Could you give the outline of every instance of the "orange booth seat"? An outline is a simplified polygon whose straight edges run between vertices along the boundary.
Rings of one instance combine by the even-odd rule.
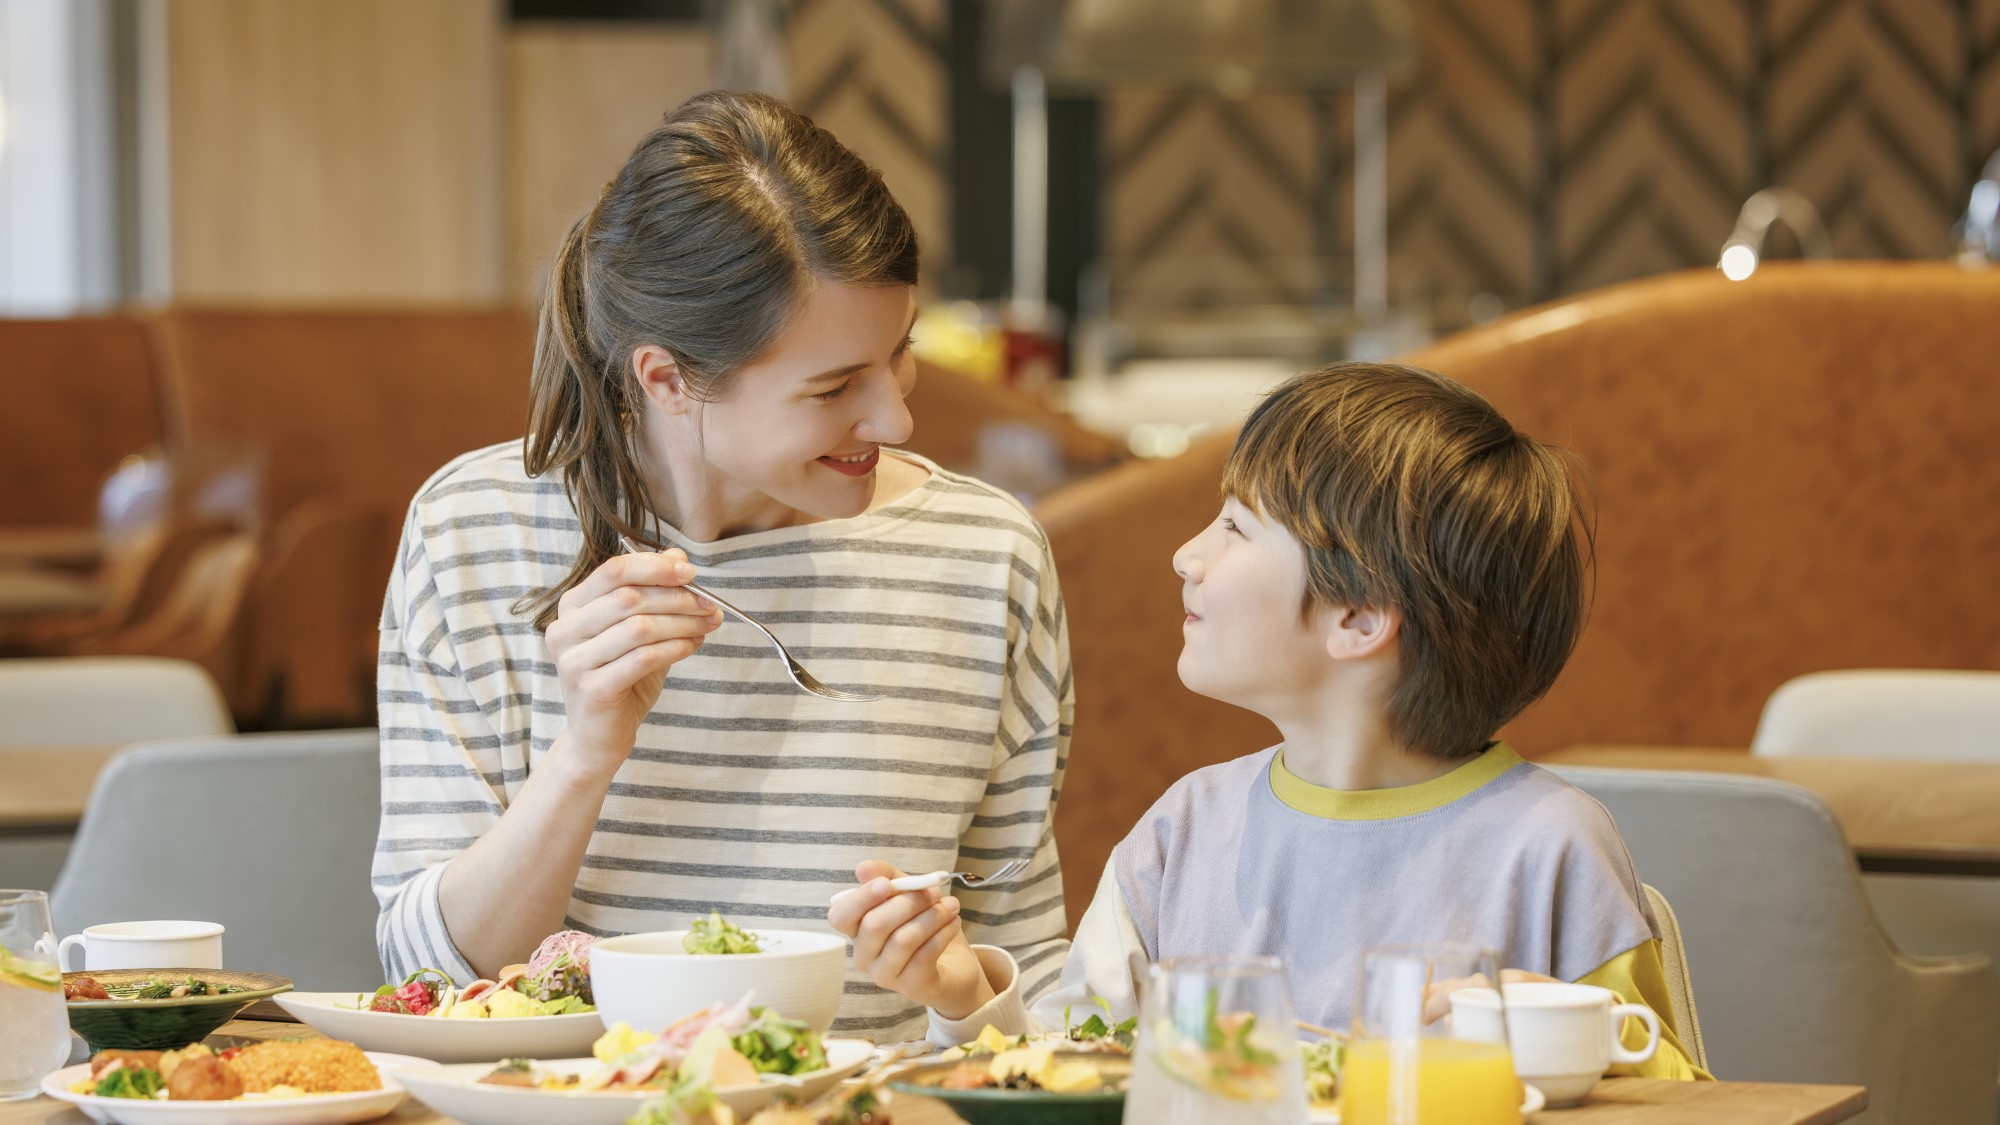
[[[165,428],[155,356],[143,321],[133,316],[110,315],[61,319],[0,319],[0,384],[7,402],[0,414],[0,528],[88,527],[96,522],[100,488],[124,458],[164,444]]]
[[[1790,676],[1840,667],[2000,668],[2000,599],[1993,595],[2000,530],[2000,272],[1966,273],[1942,264],[1770,264],[1739,284],[1710,269],[1665,275],[1578,296],[1452,336],[1405,358],[1479,388],[1520,428],[1581,455],[1597,502],[1597,581],[1593,612],[1576,654],[1554,689],[1502,733],[1527,755],[1588,741],[1747,747],[1764,698]],[[1112,847],[1175,777],[1271,744],[1277,733],[1259,717],[1193,695],[1177,683],[1179,582],[1168,566],[1172,550],[1212,518],[1230,436],[1220,436],[1171,461],[1131,464],[1047,497],[1037,511],[1051,538],[1068,605],[1079,707],[1057,829],[1072,920],[1080,916]]]

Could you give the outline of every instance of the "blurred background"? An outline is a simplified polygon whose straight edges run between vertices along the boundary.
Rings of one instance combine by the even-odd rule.
[[[1747,277],[1768,257],[1987,262],[2000,184],[1981,172],[2000,139],[2000,0],[393,0],[0,0],[0,476],[0,650],[16,655],[143,653],[182,656],[208,667],[246,728],[369,722],[373,623],[403,506],[428,473],[462,450],[520,435],[533,311],[559,237],[667,108],[714,85],[783,95],[880,169],[924,239],[917,450],[1001,484],[1035,505],[1119,463],[1172,458],[1233,423],[1284,374],[1341,357],[1399,355],[1526,308],[1681,269]]]

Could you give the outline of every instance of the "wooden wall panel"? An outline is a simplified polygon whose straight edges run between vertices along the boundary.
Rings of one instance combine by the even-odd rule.
[[[713,37],[704,29],[676,25],[523,23],[508,33],[506,44],[507,295],[538,304],[554,254],[570,225],[591,207],[640,139],[659,124],[663,115],[686,98],[707,88],[713,67]]]
[[[502,296],[500,8],[495,0],[169,0],[167,19],[171,284],[175,301],[485,301]]]

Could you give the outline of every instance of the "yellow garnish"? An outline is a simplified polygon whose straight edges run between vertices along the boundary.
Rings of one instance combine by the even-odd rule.
[[[57,991],[61,989],[62,983],[60,971],[53,963],[18,957],[0,947],[0,982],[39,991]]]
[[[626,1022],[618,1021],[593,1043],[592,1054],[599,1062],[610,1063],[658,1040],[658,1035],[635,1030]]]
[[[1040,1085],[1047,1091],[1060,1093],[1096,1091],[1104,1084],[1097,1067],[1087,1062],[1072,1061],[1054,1066],[1038,1078]]]
[[[988,1023],[971,1045],[996,1054],[1010,1048],[1013,1040],[1000,1032],[992,1025]]]

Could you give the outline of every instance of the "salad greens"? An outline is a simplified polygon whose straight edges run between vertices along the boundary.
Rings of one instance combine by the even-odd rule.
[[[1309,1102],[1320,1104],[1331,1103],[1337,1100],[1339,1079],[1344,1062],[1345,1044],[1337,1038],[1317,1041],[1299,1043]]]
[[[741,929],[723,917],[718,911],[712,910],[708,918],[695,920],[683,940],[683,948],[687,953],[700,955],[723,954],[750,954],[762,952],[757,936]]]
[[[1109,1005],[1102,997],[1093,996],[1093,1000],[1103,1009],[1102,1013],[1094,1013],[1081,1024],[1071,1024],[1069,1007],[1064,1009],[1063,1020],[1066,1038],[1072,1041],[1083,1042],[1108,1040],[1128,1050],[1133,1046],[1137,1022],[1136,1015],[1114,1025],[1107,1021],[1106,1017],[1113,1014]]]
[[[803,1021],[787,1019],[768,1007],[752,1007],[752,1023],[731,1039],[731,1045],[751,1063],[758,1073],[798,1074],[823,1069],[828,1065],[821,1036]]]
[[[229,985],[214,985],[190,976],[181,982],[169,981],[153,978],[135,994],[135,999],[150,1000],[198,996],[221,995],[243,991],[240,987]]]
[[[158,1071],[147,1067],[120,1065],[110,1069],[101,1077],[92,1091],[96,1096],[138,1099],[154,1099],[163,1087],[163,1079]]]

